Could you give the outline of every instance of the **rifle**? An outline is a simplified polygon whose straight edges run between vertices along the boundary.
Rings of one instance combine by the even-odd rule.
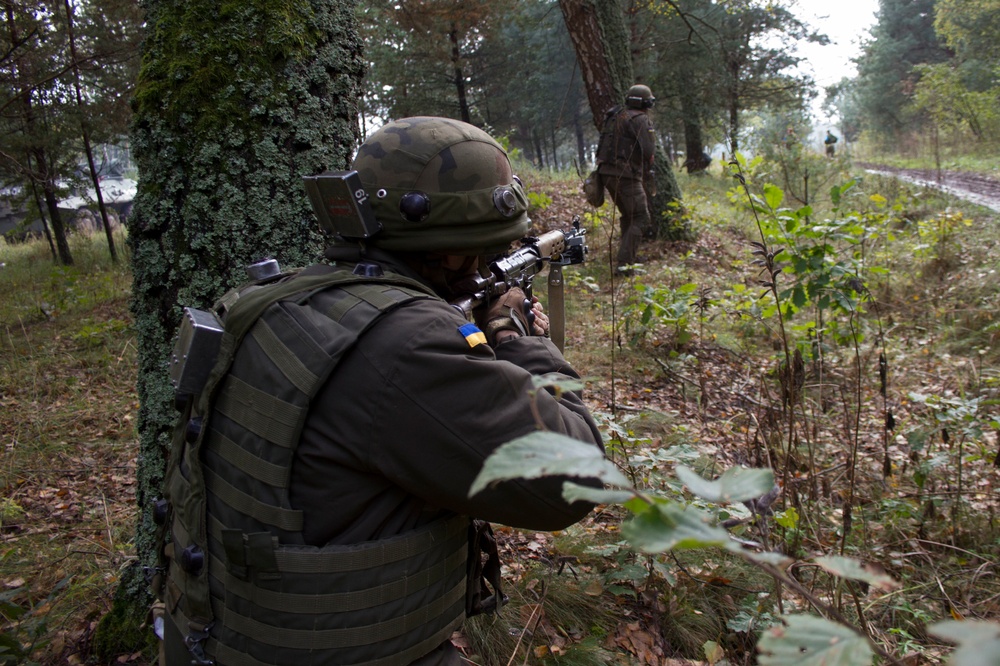
[[[520,288],[527,297],[523,307],[530,324],[532,320],[531,301],[534,278],[548,263],[548,305],[550,320],[550,337],[559,350],[563,350],[565,334],[565,316],[563,266],[584,263],[588,249],[585,238],[586,229],[581,228],[579,217],[575,217],[570,231],[553,230],[536,237],[527,237],[521,240],[521,247],[492,261],[489,265],[490,276],[484,277],[480,275],[472,276],[456,287],[466,293],[449,302],[468,319],[472,319],[472,310],[495,299],[514,287]]]

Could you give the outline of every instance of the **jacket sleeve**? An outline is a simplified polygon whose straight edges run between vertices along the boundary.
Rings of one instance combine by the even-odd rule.
[[[645,169],[651,168],[655,160],[656,143],[655,136],[655,131],[651,122],[647,114],[644,113],[636,116],[635,121],[637,125],[636,130],[636,136]]]
[[[359,351],[367,356],[373,372],[364,382],[376,397],[369,407],[382,415],[372,419],[368,465],[431,505],[489,521],[528,529],[559,530],[581,519],[592,507],[586,503],[567,504],[562,498],[562,478],[505,481],[470,498],[467,493],[487,457],[502,444],[542,428],[602,447],[601,434],[579,394],[565,394],[559,399],[547,391],[533,392],[532,376],[547,373],[578,377],[549,339],[533,337],[515,339],[499,346],[496,356],[488,345],[470,343],[459,329],[467,323],[447,303],[423,300],[390,313],[365,335]],[[588,485],[600,485],[592,478]]]

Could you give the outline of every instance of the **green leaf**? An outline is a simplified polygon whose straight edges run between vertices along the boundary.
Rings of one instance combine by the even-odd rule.
[[[834,186],[830,188],[830,193],[831,202],[834,207],[839,206],[841,198],[841,188],[838,186]]]
[[[593,477],[615,486],[630,487],[629,481],[603,454],[598,447],[557,433],[547,432],[535,432],[502,445],[487,458],[482,469],[469,490],[470,497],[480,492],[493,482],[514,479],[529,479],[552,476]]]
[[[793,291],[792,297],[792,301],[796,308],[800,309],[807,303],[807,295],[802,285],[796,285]]]
[[[623,504],[636,496],[632,492],[624,490],[593,488],[567,481],[563,483],[562,495],[564,500],[569,503],[577,501],[586,501],[595,504]]]
[[[770,628],[762,634],[758,643],[760,666],[867,666],[872,663],[873,653],[866,640],[848,628],[822,618],[806,615],[783,616],[786,626],[778,625]]]
[[[787,529],[795,529],[799,521],[799,515],[797,511],[794,507],[791,507],[775,514],[775,521],[781,526]]]
[[[675,473],[694,495],[710,501],[725,503],[759,498],[769,492],[774,484],[773,472],[769,469],[748,469],[737,467],[728,468],[716,481],[707,481],[687,467],[678,466]]]
[[[958,644],[958,648],[953,652],[949,663],[955,666],[995,666],[1000,663],[1000,624],[980,621],[945,621],[928,626],[928,632],[937,638]]]
[[[718,546],[738,550],[738,546],[731,541],[727,531],[709,524],[709,515],[692,507],[682,508],[675,503],[656,502],[650,509],[638,514],[622,525],[621,532],[635,548],[647,553],[659,553],[677,549],[686,549]]]
[[[815,557],[814,562],[826,571],[843,578],[864,581],[887,592],[900,587],[900,583],[887,574],[878,566],[851,558],[838,556]]]
[[[782,189],[772,184],[766,184],[763,189],[766,205],[772,210],[776,210],[781,204],[784,198],[784,193]]]
[[[557,392],[566,392],[579,391],[585,389],[585,384],[584,380],[568,377],[565,375],[557,373],[549,373],[532,377],[532,382],[535,389],[546,388],[550,387],[555,388]]]

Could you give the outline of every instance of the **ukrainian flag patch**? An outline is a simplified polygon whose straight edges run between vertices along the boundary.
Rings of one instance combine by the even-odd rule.
[[[487,340],[485,334],[473,323],[468,323],[458,329],[459,333],[463,336],[468,343],[470,347],[474,347],[480,344],[486,344]]]

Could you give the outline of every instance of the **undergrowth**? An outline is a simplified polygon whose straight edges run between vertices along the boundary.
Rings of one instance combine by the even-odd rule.
[[[480,664],[653,664],[677,657],[715,664],[753,664],[783,619],[813,613],[844,622],[887,663],[944,663],[951,643],[932,627],[943,619],[1000,619],[1000,526],[996,515],[998,435],[997,250],[992,213],[887,179],[865,175],[838,160],[810,165],[813,188],[796,182],[806,171],[802,164],[741,163],[698,177],[679,176],[686,197],[681,213],[698,238],[682,242],[647,241],[633,277],[612,276],[617,220],[612,206],[585,211],[577,179],[536,178],[531,217],[542,228],[564,227],[578,213],[589,230],[589,262],[567,269],[567,358],[588,379],[587,398],[605,433],[608,456],[634,499],[605,502],[584,521],[556,536],[498,528],[510,601],[499,615],[471,619],[458,643]],[[2,661],[56,663],[86,658],[91,627],[108,607],[118,570],[131,558],[135,359],[127,307],[128,273],[102,259],[100,239],[94,240],[92,264],[82,238],[74,239],[75,268],[56,269],[39,246],[0,247],[4,457],[0,477],[0,550]],[[704,515],[742,550],[650,546],[626,526],[669,506]],[[733,468],[770,468],[775,486],[764,498],[713,502],[677,476],[680,468],[710,480]],[[762,568],[742,552],[772,552],[786,558]],[[826,559],[832,555],[863,564],[864,575]]]

